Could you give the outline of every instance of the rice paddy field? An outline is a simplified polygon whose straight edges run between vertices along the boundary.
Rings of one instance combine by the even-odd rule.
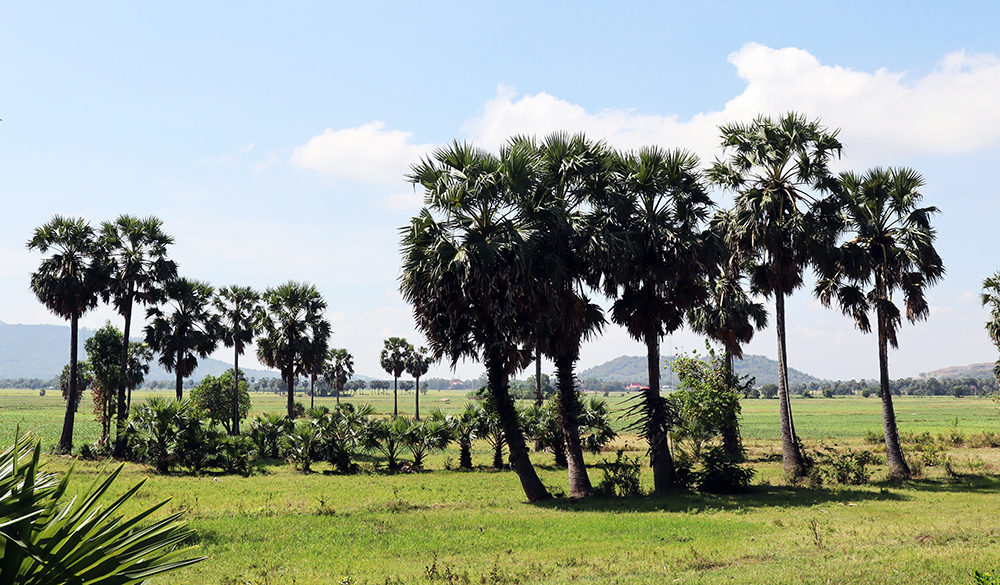
[[[117,494],[139,481],[147,482],[127,508],[128,513],[170,497],[163,511],[185,510],[205,562],[157,578],[154,583],[202,584],[571,583],[974,583],[973,570],[1000,570],[1000,453],[982,438],[1000,432],[1000,413],[990,399],[901,397],[895,401],[901,432],[935,444],[936,454],[917,479],[903,483],[886,481],[884,469],[876,466],[870,484],[858,486],[827,484],[816,487],[786,485],[782,477],[776,400],[744,400],[742,427],[750,465],[757,471],[749,494],[722,496],[689,492],[655,496],[575,501],[563,497],[541,504],[528,504],[513,472],[486,469],[491,457],[486,445],[477,445],[474,471],[448,470],[458,458],[456,450],[434,455],[423,473],[335,475],[322,463],[310,474],[301,474],[281,460],[267,460],[250,477],[176,474],[160,477],[144,466],[128,464],[115,488]],[[842,397],[792,400],[797,430],[810,453],[829,448],[881,451],[879,445],[866,442],[866,434],[882,432],[878,398]],[[34,391],[0,390],[0,432],[8,443],[17,428],[39,436],[46,450],[58,440],[64,403],[57,393],[41,397]],[[637,437],[623,435],[609,452],[586,458],[594,484],[603,477],[602,462],[624,446],[628,455],[642,457],[645,451]],[[555,467],[549,453],[531,455],[545,484],[556,494],[566,489],[566,471]],[[431,391],[421,398],[421,412],[437,406],[453,411],[464,407],[464,393]],[[99,433],[86,396],[77,417],[75,445],[94,440]],[[110,464],[77,460],[74,485],[79,490]],[[285,397],[253,395],[253,413],[284,411]],[[392,394],[354,397],[351,402],[371,402],[381,413],[392,411]],[[926,458],[917,442],[903,444],[911,463]],[[72,458],[49,456],[48,466],[58,469],[74,467]],[[412,414],[413,392],[399,395],[401,412]],[[333,398],[316,398],[317,404],[333,405]],[[645,467],[642,478],[647,491],[651,480]],[[610,403],[620,404],[626,397],[609,396]],[[139,401],[150,393],[138,392],[133,399]]]

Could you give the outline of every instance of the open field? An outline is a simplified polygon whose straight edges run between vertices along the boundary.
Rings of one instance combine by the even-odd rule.
[[[428,473],[339,476],[325,473],[325,463],[306,476],[279,461],[267,461],[255,476],[157,476],[142,466],[128,465],[115,493],[143,478],[149,478],[131,510],[171,496],[167,510],[185,509],[208,561],[156,580],[160,583],[253,584],[408,583],[972,583],[972,570],[1000,568],[1000,525],[995,518],[1000,496],[1000,456],[999,449],[950,448],[951,474],[939,466],[925,468],[925,478],[903,484],[881,483],[883,472],[877,468],[873,486],[812,488],[785,486],[777,460],[777,400],[743,401],[745,439],[757,474],[752,494],[717,496],[689,493],[650,498],[574,502],[564,498],[540,505],[527,504],[513,472],[445,470],[447,459],[458,460],[454,450],[431,457]],[[794,399],[797,429],[811,450],[821,443],[872,449],[860,439],[866,431],[880,431],[879,401],[874,398]],[[989,399],[903,398],[896,401],[902,432],[965,435],[1000,429],[996,406]],[[63,403],[59,395],[0,390],[0,433],[10,438],[16,425],[37,432],[49,447],[59,435]],[[544,482],[556,492],[565,488],[565,471],[553,468],[549,454],[533,454]],[[465,393],[431,392],[421,399],[421,411],[437,405],[460,409]],[[97,436],[86,396],[78,416],[77,444]],[[282,412],[284,397],[253,395],[255,412]],[[104,464],[78,461],[76,487],[84,486]],[[611,453],[587,457],[593,482],[601,481],[600,462]],[[382,413],[391,408],[391,395],[351,399],[374,403]],[[474,455],[477,466],[490,462],[485,444]],[[401,411],[412,412],[412,391],[400,400]],[[52,458],[51,466],[67,469],[70,458]]]

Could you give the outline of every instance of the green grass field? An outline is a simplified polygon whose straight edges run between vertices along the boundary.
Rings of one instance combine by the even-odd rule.
[[[744,401],[744,435],[757,475],[752,493],[739,496],[716,496],[693,493],[614,500],[571,501],[563,497],[541,505],[527,504],[513,472],[445,470],[447,459],[458,461],[454,450],[433,456],[425,473],[391,475],[373,472],[349,477],[327,474],[325,464],[306,476],[280,461],[265,461],[262,473],[251,476],[157,476],[141,465],[127,465],[115,493],[146,477],[147,482],[129,511],[171,496],[165,511],[185,510],[208,561],[158,579],[156,583],[201,584],[460,583],[973,583],[972,570],[1000,568],[1000,528],[996,512],[1000,497],[1000,456],[997,449],[950,449],[951,475],[939,466],[926,468],[924,478],[901,484],[883,483],[878,469],[871,486],[813,489],[784,485],[779,463],[768,457],[777,452],[777,401]],[[880,430],[880,407],[877,398],[794,399],[797,430],[812,450],[822,443],[864,448],[863,433]],[[997,408],[989,399],[903,398],[896,402],[903,433],[966,434],[1000,430]],[[61,426],[63,402],[58,395],[0,390],[0,432],[12,438],[16,425],[39,435],[47,448],[57,440]],[[554,468],[549,454],[532,454],[543,480],[555,492],[566,488],[566,471]],[[422,412],[436,406],[461,409],[465,393],[431,392],[420,400]],[[97,437],[86,396],[77,419],[76,445]],[[76,486],[80,489],[104,467],[103,463],[79,461],[75,464]],[[283,396],[254,396],[253,412],[283,412]],[[601,480],[600,462],[611,453],[586,457],[594,484]],[[392,395],[354,397],[391,412]],[[70,458],[52,457],[49,464],[62,470],[72,465]],[[474,455],[477,466],[490,462],[485,444]],[[412,413],[412,392],[400,397],[401,411]],[[618,444],[628,442],[642,456],[637,439],[625,436]]]

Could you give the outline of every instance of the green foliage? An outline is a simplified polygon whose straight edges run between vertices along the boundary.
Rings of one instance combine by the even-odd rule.
[[[871,478],[871,471],[868,466],[877,464],[881,461],[875,454],[868,450],[856,451],[850,448],[839,449],[832,447],[824,446],[824,451],[816,457],[816,463],[819,467],[824,479],[831,482],[848,485],[862,485],[868,483]]]
[[[429,452],[444,450],[453,439],[454,435],[451,427],[446,422],[432,419],[411,425],[406,435],[405,440],[406,445],[413,457],[413,466],[421,469],[425,463],[425,458]]]
[[[604,459],[603,464],[603,477],[598,487],[599,492],[608,496],[627,497],[643,494],[640,478],[642,465],[638,457],[632,458],[625,455],[623,450],[619,449],[616,453],[616,458],[614,462]]]
[[[311,464],[315,460],[320,449],[321,434],[317,430],[317,426],[314,420],[304,419],[298,419],[291,430],[283,437],[285,448],[286,458],[296,469],[306,473],[311,472]]]
[[[137,484],[106,506],[99,504],[123,469],[121,465],[105,477],[98,477],[90,487],[75,497],[67,497],[71,471],[59,479],[57,474],[45,472],[39,462],[40,445],[19,437],[12,446],[0,454],[0,582],[24,585],[59,585],[67,583],[99,583],[113,585],[143,583],[152,576],[196,563],[206,558],[183,558],[193,549],[182,546],[194,533],[180,520],[181,514],[174,514],[152,521],[148,521],[166,502],[146,508],[130,519],[118,512],[137,493],[143,482]]]
[[[760,389],[760,394],[761,398],[766,399],[773,399],[777,398],[778,394],[778,386],[773,383],[769,383],[763,385]]]
[[[721,446],[715,446],[706,451],[701,460],[702,468],[693,473],[693,481],[698,491],[702,492],[722,494],[741,493],[747,491],[756,471],[751,467],[737,464],[732,460]]]
[[[741,412],[740,399],[744,389],[730,387],[726,377],[724,363],[711,351],[707,361],[702,361],[697,355],[680,357],[673,362],[673,369],[679,379],[679,390],[669,397],[679,415],[678,423],[673,434],[678,441],[687,444],[694,461],[700,460],[703,447],[729,424],[733,424]]]
[[[276,414],[266,413],[256,417],[250,424],[250,437],[255,447],[257,458],[277,458],[283,456],[280,448],[282,437],[291,430],[293,423],[287,418]]]
[[[191,392],[191,401],[199,408],[206,413],[213,422],[221,423],[228,434],[235,427],[232,418],[234,400],[238,405],[238,420],[242,421],[248,415],[251,405],[247,382],[241,378],[236,393],[234,386],[233,371],[229,370],[217,378],[207,374]]]

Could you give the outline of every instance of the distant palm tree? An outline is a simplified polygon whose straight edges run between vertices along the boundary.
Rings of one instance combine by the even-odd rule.
[[[848,240],[839,247],[835,260],[825,267],[816,286],[816,293],[827,307],[835,300],[846,314],[854,318],[858,328],[865,332],[872,331],[868,313],[875,311],[879,350],[880,384],[883,413],[884,438],[890,475],[909,479],[911,473],[901,450],[893,405],[888,367],[888,346],[898,347],[897,330],[901,323],[901,313],[893,301],[893,294],[900,290],[911,324],[929,316],[929,307],[924,294],[927,287],[939,281],[945,273],[943,262],[933,246],[934,234],[929,218],[939,211],[934,207],[917,207],[922,197],[918,190],[925,183],[919,174],[908,168],[875,168],[860,176],[850,172],[841,175]]]
[[[394,404],[393,417],[398,417],[398,379],[405,369],[409,358],[414,348],[403,338],[393,337],[384,340],[384,346],[380,356],[380,363],[382,368],[388,373],[393,376]]]
[[[317,323],[312,336],[312,341],[307,350],[301,355],[300,371],[303,375],[308,375],[310,380],[310,408],[314,408],[315,383],[318,376],[322,375],[325,368],[328,356],[328,342],[331,332],[330,323],[325,319],[320,319]]]
[[[336,396],[336,405],[340,405],[340,396],[344,389],[345,385],[354,373],[354,369],[353,356],[345,349],[329,349],[327,356],[327,360],[324,365],[323,375],[326,382],[335,388]]]
[[[239,397],[238,386],[241,373],[239,366],[239,356],[245,352],[246,345],[252,343],[256,334],[255,322],[259,319],[260,303],[260,294],[250,287],[232,285],[219,290],[214,300],[214,306],[221,319],[220,338],[225,346],[234,348],[234,389],[230,431],[232,435],[239,435]]]
[[[123,339],[129,340],[134,302],[138,301],[141,305],[154,305],[162,301],[164,284],[177,276],[177,264],[167,258],[167,247],[173,243],[173,238],[162,231],[162,221],[155,217],[139,218],[123,214],[115,220],[102,222],[100,240],[112,263],[112,278],[103,295],[106,301],[110,299],[118,312],[124,319]],[[114,450],[115,457],[120,458],[124,456],[126,423],[130,401],[130,393],[124,383],[118,388],[116,438]],[[123,347],[119,365],[122,371],[126,370],[127,348]]]
[[[219,340],[220,318],[211,311],[214,289],[207,283],[185,278],[181,278],[167,282],[165,288],[167,304],[171,309],[169,313],[155,306],[147,310],[147,318],[152,320],[145,328],[146,341],[153,350],[160,354],[159,363],[169,372],[176,373],[176,400],[183,399],[183,379],[193,374],[198,364],[198,358],[206,358],[216,349]]]
[[[682,327],[686,311],[704,300],[708,294],[702,276],[710,265],[702,225],[707,219],[712,202],[703,185],[696,155],[681,150],[665,151],[654,146],[620,155],[615,164],[615,184],[604,201],[596,201],[591,228],[596,245],[592,252],[599,260],[597,269],[591,277],[595,283],[600,278],[606,295],[614,300],[611,313],[612,321],[626,328],[630,335],[646,345],[649,386],[632,410],[639,415],[638,429],[648,442],[655,491],[669,490],[676,486],[677,480],[669,443],[669,433],[676,417],[660,390],[660,338]]]
[[[405,365],[405,371],[415,378],[416,387],[415,388],[415,419],[420,422],[419,396],[420,394],[420,387],[419,385],[420,377],[427,373],[429,366],[432,361],[426,354],[426,349],[422,347],[418,349],[412,349]]]
[[[523,257],[525,234],[516,221],[517,208],[510,199],[521,190],[515,180],[518,161],[512,157],[503,169],[499,159],[469,145],[456,143],[440,149],[413,167],[409,179],[424,189],[427,205],[402,231],[403,264],[400,289],[405,300],[412,305],[417,328],[425,335],[433,358],[447,357],[454,363],[465,357],[481,360],[486,369],[490,396],[495,402],[497,412],[510,452],[510,459],[529,501],[540,501],[551,497],[532,465],[509,390],[509,378],[527,364],[531,357],[520,345],[532,329],[532,317],[527,308],[530,280]]]
[[[92,227],[81,218],[66,218],[56,215],[47,223],[35,229],[34,234],[27,244],[28,250],[36,250],[44,254],[52,250],[53,254],[41,261],[38,269],[31,275],[30,286],[39,301],[55,314],[71,321],[69,393],[63,427],[58,446],[59,452],[71,453],[76,405],[79,401],[78,374],[78,321],[81,316],[97,305],[100,295],[107,283],[108,272],[106,263]]]
[[[743,272],[745,260],[731,244],[730,235],[732,215],[726,211],[719,211],[712,220],[712,230],[719,248],[718,270],[708,274],[709,296],[704,302],[689,312],[688,319],[693,330],[704,334],[723,345],[724,353],[725,380],[729,389],[737,386],[733,363],[734,358],[743,359],[742,345],[750,342],[756,331],[766,326],[767,314],[763,304],[750,299],[743,287]],[[741,458],[742,450],[736,412],[731,412],[721,430],[724,450],[729,458]]]
[[[294,419],[294,385],[296,376],[302,369],[302,356],[315,347],[316,338],[329,336],[329,327],[322,315],[326,308],[326,302],[314,285],[290,281],[278,287],[267,289],[263,295],[264,307],[259,324],[258,359],[267,366],[278,369],[287,389],[287,416],[289,420]]]
[[[775,300],[775,324],[778,340],[780,418],[784,469],[787,477],[797,479],[805,474],[805,464],[795,433],[788,392],[788,371],[786,351],[785,298],[801,285],[804,268],[835,246],[839,230],[836,197],[825,197],[838,189],[837,179],[829,172],[828,163],[834,156],[839,157],[842,147],[836,131],[830,132],[817,121],[808,121],[801,114],[789,113],[777,119],[761,116],[748,124],[731,124],[720,127],[723,148],[727,158],[714,164],[709,175],[715,184],[736,192],[733,220],[734,241],[753,265],[750,272],[752,288]]]

